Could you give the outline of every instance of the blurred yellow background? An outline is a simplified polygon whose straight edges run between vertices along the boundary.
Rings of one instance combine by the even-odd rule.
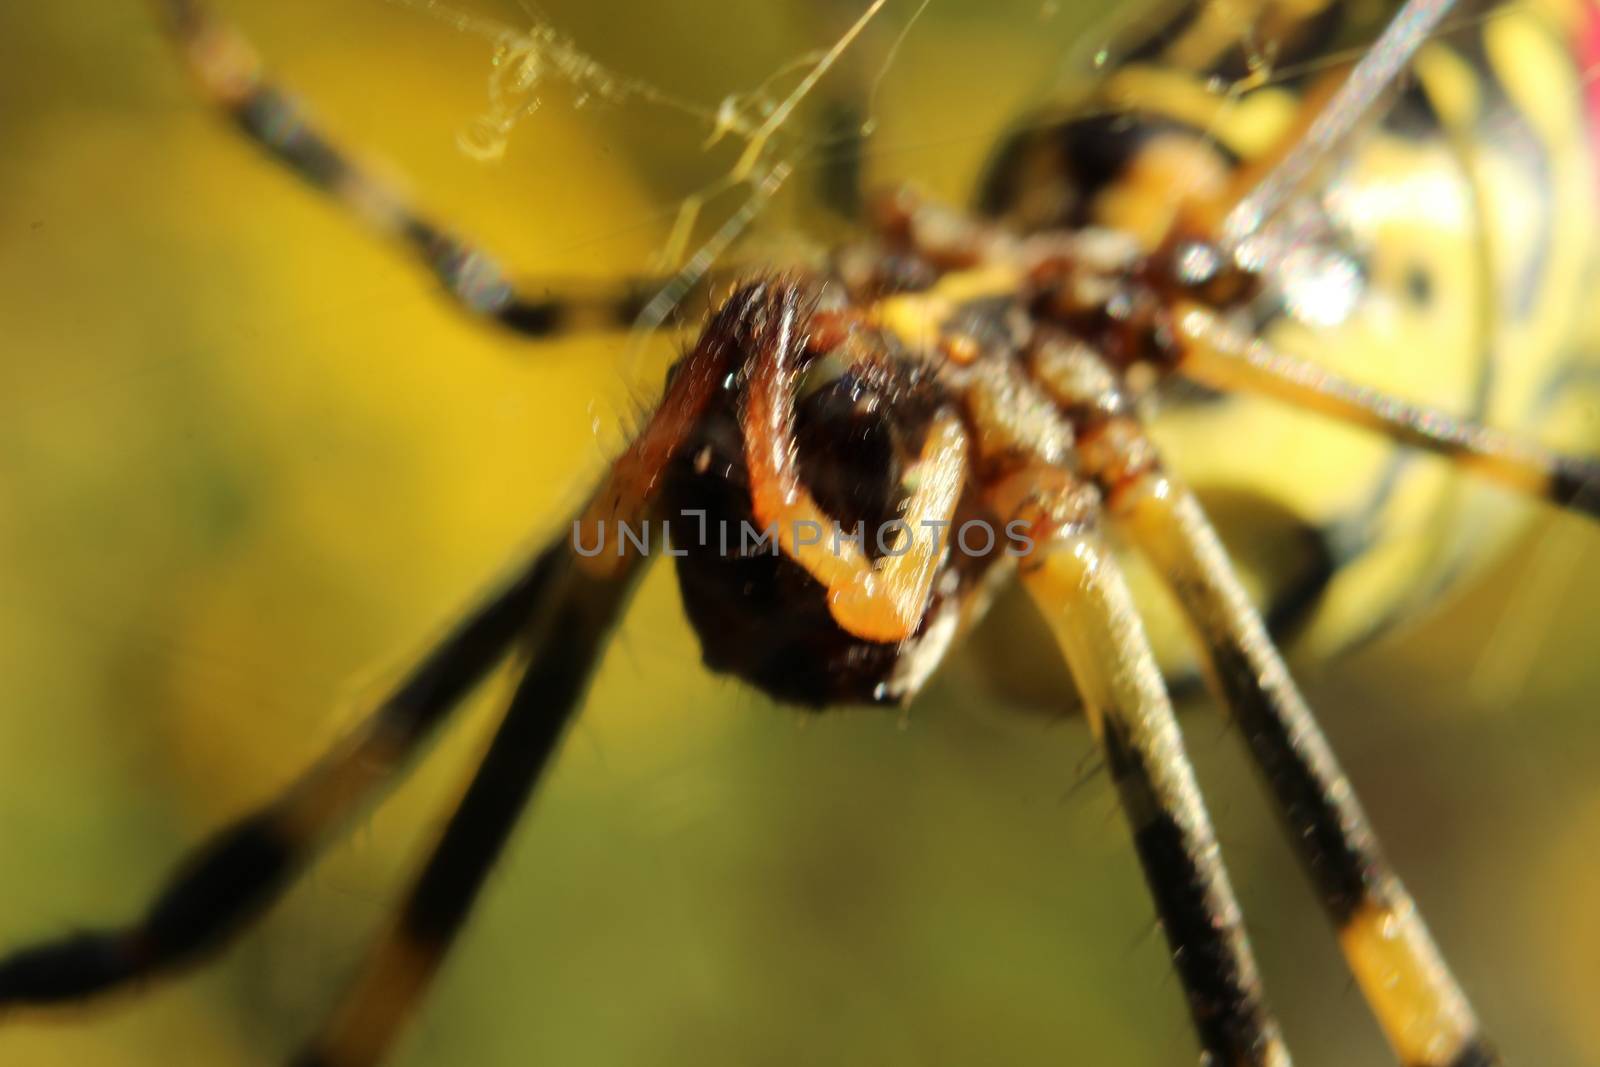
[[[198,103],[143,6],[67,0],[0,11],[0,659],[0,945],[133,915],[190,843],[282,785],[327,745],[472,596],[565,513],[656,384],[669,343],[635,361],[623,337],[530,346],[461,319],[411,263],[368,238],[238,140]],[[1179,994],[1104,778],[1073,789],[1093,748],[1081,722],[1010,713],[959,656],[908,715],[851,712],[806,720],[702,669],[666,567],[648,580],[555,769],[399,1059],[402,1064],[1168,1064],[1193,1060]],[[1510,1062],[1558,1066],[1600,1063],[1600,723],[1595,715],[1600,535],[1572,519],[1544,517],[1520,554],[1419,626],[1307,673],[1312,696],[1386,842]],[[612,277],[649,266],[680,200],[726,167],[685,115],[552,93],[492,167],[467,159],[455,138],[484,108],[489,49],[415,12],[374,0],[227,6],[330,128],[403,174],[419,199],[528,273]],[[274,1064],[299,1044],[351,972],[483,740],[503,678],[465,713],[414,778],[349,836],[224,960],[137,999],[0,1025],[0,1065]],[[933,10],[876,88],[871,177],[913,177],[962,198],[990,137],[1084,40],[1085,17],[1038,4],[960,2]],[[1303,1064],[1386,1063],[1381,1044],[1227,731],[1206,713],[1188,716],[1188,732],[1277,1007]],[[843,15],[805,5],[582,5],[574,0],[541,8],[602,62],[709,107],[836,37]],[[791,212],[780,204],[761,239],[783,241]],[[513,2],[477,10],[523,21]]]

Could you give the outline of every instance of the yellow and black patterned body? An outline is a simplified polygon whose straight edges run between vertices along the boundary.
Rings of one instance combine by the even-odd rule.
[[[1600,434],[1591,320],[1600,198],[1594,142],[1595,112],[1584,69],[1600,56],[1594,43],[1600,12],[1583,0],[1458,7],[1355,136],[1337,149],[1291,209],[1307,239],[1277,264],[1255,312],[1257,332],[1272,344],[1372,388],[1566,446],[1587,449]],[[1097,60],[1109,70],[1084,101],[1029,120],[995,158],[980,196],[980,208],[1027,230],[1095,225],[1130,233],[1152,250],[1181,226],[1207,223],[1206,210],[1248,190],[1371,42],[1399,5],[1263,2],[1256,4],[1194,3],[1132,35],[1140,43]],[[1215,393],[1180,383],[1154,391],[1152,430],[1167,456],[1195,483],[1275,625],[1318,652],[1347,644],[1432,598],[1442,585],[1491,556],[1525,513],[1498,491],[1473,485],[1436,460],[1405,453],[1358,430],[1313,418],[1257,397]]]

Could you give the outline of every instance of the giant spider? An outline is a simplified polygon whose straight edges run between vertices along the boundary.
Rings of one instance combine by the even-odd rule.
[[[1593,513],[1593,469],[1365,392],[1264,349],[1235,326],[1272,280],[1237,253],[1257,231],[1197,193],[1154,250],[1104,230],[1037,227],[1025,236],[897,193],[877,201],[871,240],[841,252],[831,272],[778,274],[742,284],[720,302],[696,347],[675,370],[662,405],[564,535],[446,641],[358,734],[269,809],[223,833],[184,871],[136,931],[79,938],[15,955],[0,971],[0,990],[14,1002],[81,995],[171,966],[215,942],[265,902],[326,831],[336,827],[492,664],[523,641],[530,661],[494,746],[361,987],[304,1062],[371,1062],[383,1049],[450,942],[563,727],[642,561],[634,555],[577,551],[620,523],[694,510],[777,528],[782,553],[729,560],[699,544],[678,567],[711,664],[798,703],[909,701],[953,638],[974,622],[993,583],[1015,568],[1052,623],[1115,777],[1205,1049],[1226,1062],[1285,1062],[1156,669],[1100,531],[1116,525],[1170,576],[1208,651],[1212,676],[1260,761],[1366,992],[1399,1053],[1411,1063],[1489,1063],[1472,1015],[1367,831],[1361,813],[1194,500],[1157,457],[1138,420],[1139,393],[1175,373],[1217,388],[1255,388],[1456,458],[1518,488]],[[358,170],[296,117],[239,52],[237,42],[193,5],[176,3],[167,9],[206,86],[250,133],[306,177],[345,199],[384,206]],[[411,241],[465,304],[525,333],[553,330],[567,305],[517,297],[464,245],[398,204],[376,221]],[[1030,548],[1016,560],[986,549],[806,544],[798,523],[879,525],[903,518],[1024,526]],[[778,635],[757,605],[782,606],[792,629]],[[1300,156],[1286,145],[1267,180],[1291,172]],[[829,443],[859,434],[867,446],[830,452]],[[1383,84],[1389,77],[1364,64],[1357,73]]]

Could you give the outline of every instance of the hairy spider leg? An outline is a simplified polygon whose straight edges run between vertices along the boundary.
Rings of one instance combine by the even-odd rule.
[[[1133,420],[1117,416],[1088,431],[1082,448],[1088,473],[1100,485],[1114,523],[1166,579],[1205,654],[1207,680],[1235,724],[1269,790],[1285,830],[1338,937],[1347,962],[1397,1056],[1408,1067],[1483,1067],[1496,1062],[1469,1002],[1429,934],[1414,901],[1390,865],[1343,769],[1246,593],[1212,525],[1192,492],[1161,466],[1156,449]]]
[[[1278,813],[1336,933],[1344,956],[1398,1059],[1408,1067],[1485,1067],[1498,1062],[1467,999],[1428,931],[1415,902],[1387,860],[1348,779],[1245,592],[1215,532],[1192,493],[1169,476],[1152,468],[1124,483],[1109,506],[1131,541],[1150,558],[1177,596],[1206,655],[1209,681],[1248,747],[1273,796]]]
[[[404,898],[394,922],[370,953],[359,977],[327,1024],[292,1061],[298,1067],[366,1067],[382,1061],[420,1003],[470,912],[578,707],[639,570],[639,558],[601,578],[583,572],[565,540],[554,551],[562,553],[561,587],[525,637],[528,664],[488,750],[451,815],[435,848]]]
[[[220,832],[183,862],[141,920],[128,927],[78,934],[18,950],[0,959],[0,1010],[87,998],[142,979],[161,977],[221,947],[265,910],[336,832],[399,777],[423,743],[520,637],[528,634],[527,670],[501,736],[535,741],[539,729],[557,731],[537,744],[554,745],[561,724],[576,708],[589,666],[572,675],[573,663],[593,664],[601,635],[624,600],[638,561],[627,552],[587,559],[577,554],[565,528],[518,577],[461,623],[363,724],[278,798]],[[653,418],[616,463],[576,523],[606,515],[634,522],[647,513],[660,483],[662,469],[706,405],[731,356],[727,330],[712,328],[681,365]],[[486,853],[458,842],[479,832],[464,826],[441,841],[441,854],[491,863],[499,844]],[[497,793],[512,755],[501,744],[470,799]],[[471,884],[452,882],[443,899],[474,894],[481,876]],[[499,811],[488,799],[471,799],[467,811]],[[724,313],[734,318],[749,306],[735,298]],[[432,872],[423,881],[433,886],[447,876]]]
[[[1099,518],[1097,506],[1081,517],[1054,514],[1035,524],[1039,547],[1019,564],[1023,584],[1049,624],[1075,682],[1112,778],[1183,989],[1205,1061],[1237,1067],[1288,1067],[1290,1059],[1275,1018],[1265,998],[1242,918],[1163,680],[1121,571],[1094,528]]]
[[[276,799],[219,831],[181,863],[139,921],[128,926],[80,933],[16,951],[0,960],[0,1014],[18,1006],[80,999],[143,980],[159,978],[222,947],[270,906],[339,829],[405,771],[406,765],[452,711],[499,662],[546,595],[554,580],[555,556],[546,551],[456,627],[361,725]]]

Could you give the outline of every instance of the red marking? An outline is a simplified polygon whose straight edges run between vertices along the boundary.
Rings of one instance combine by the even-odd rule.
[[[1579,24],[1572,43],[1586,110],[1587,123],[1591,144],[1591,154],[1596,159],[1597,173],[1597,192],[1600,192],[1600,4],[1585,2],[1579,5]]]

